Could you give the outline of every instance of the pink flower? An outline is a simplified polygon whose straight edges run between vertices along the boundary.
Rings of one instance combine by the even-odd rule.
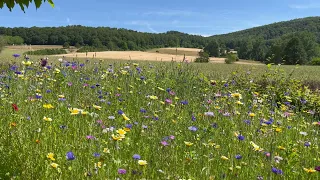
[[[165,141],[161,141],[161,144],[164,146],[168,146],[169,144]]]

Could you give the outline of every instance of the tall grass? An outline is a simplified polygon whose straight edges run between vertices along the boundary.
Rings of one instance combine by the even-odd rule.
[[[119,62],[90,61],[70,62],[66,61],[62,62],[56,61],[43,69],[35,63],[29,66],[21,64],[22,59],[11,59],[11,65],[1,65],[0,88],[0,112],[1,116],[0,137],[0,178],[5,179],[84,179],[90,177],[94,179],[255,179],[319,179],[320,175],[316,167],[320,166],[319,141],[319,113],[320,101],[319,94],[302,85],[288,69],[279,67],[222,65],[206,65],[175,63]],[[319,72],[310,67],[310,71]]]

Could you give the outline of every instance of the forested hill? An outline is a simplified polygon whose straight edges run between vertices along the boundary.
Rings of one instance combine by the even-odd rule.
[[[262,39],[267,41],[272,42],[272,40],[294,33],[301,32],[309,32],[313,34],[317,37],[317,42],[320,42],[320,17],[305,17],[307,18],[294,19],[294,20],[279,22],[271,24],[248,29],[231,33],[219,35],[216,35],[209,37],[217,40],[225,42],[228,41],[240,41],[246,39]],[[234,47],[229,47],[232,48]]]
[[[66,43],[73,46],[82,46],[86,45],[107,50],[141,50],[159,47],[174,47],[178,46],[183,47],[202,47],[206,45],[209,40],[201,36],[191,35],[174,31],[170,31],[166,33],[161,33],[159,34],[139,32],[120,28],[98,27],[88,27],[77,25],[78,26],[56,27],[35,27],[27,28],[23,27],[11,28],[0,27],[0,35],[11,36],[20,36],[26,44],[39,45],[62,45]]]

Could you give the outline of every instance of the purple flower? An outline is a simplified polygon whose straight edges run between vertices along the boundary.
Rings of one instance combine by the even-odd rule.
[[[191,126],[187,128],[189,129],[189,130],[194,132],[197,131],[197,127],[193,126]]]
[[[248,126],[249,124],[250,126],[251,122],[250,120],[244,120],[244,124],[245,122]]]
[[[279,169],[272,167],[272,171],[273,173],[282,175],[283,173],[283,171]]]
[[[179,102],[183,105],[188,105],[188,101],[186,100]]]
[[[161,141],[161,144],[164,146],[168,146],[169,144],[165,141]]]
[[[118,110],[118,114],[121,115],[124,113],[122,110]]]
[[[172,140],[175,139],[175,136],[171,135],[168,137]]]
[[[145,125],[142,125],[142,126],[143,129],[147,129],[149,127]]]
[[[142,157],[138,154],[134,154],[133,157],[133,159],[138,160],[142,159],[140,158]]]
[[[72,151],[68,152],[66,154],[66,159],[69,160],[74,160],[75,158],[75,157]]]
[[[118,174],[126,174],[127,171],[124,169],[118,169]]]
[[[196,119],[196,118],[193,114],[192,116],[192,121],[195,121]]]
[[[142,113],[146,113],[147,111],[145,109],[141,108],[140,111]]]
[[[246,138],[245,137],[241,135],[238,135],[238,139],[242,141]]]
[[[210,117],[214,116],[214,113],[212,112],[205,112],[204,115],[206,116],[210,116]]]
[[[172,100],[170,99],[166,99],[165,102],[169,104],[172,104]]]
[[[320,172],[320,166],[316,166],[318,167],[315,167],[315,170],[319,172]]]
[[[134,126],[132,124],[126,124],[125,127],[130,129]]]
[[[305,141],[304,146],[308,147],[312,144],[310,142],[306,142]]]
[[[243,157],[239,154],[238,154],[234,157],[237,159],[241,159]]]
[[[13,57],[17,58],[20,57],[20,54],[13,54]]]
[[[86,138],[86,139],[90,140],[88,139],[94,139],[94,136],[90,135],[87,135]]]
[[[93,156],[96,157],[100,157],[100,153],[94,153]]]

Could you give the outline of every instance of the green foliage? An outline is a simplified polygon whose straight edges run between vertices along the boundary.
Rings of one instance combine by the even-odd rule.
[[[10,45],[14,45],[12,44],[17,45],[22,45],[24,42],[23,38],[22,38],[19,36],[4,36],[3,39],[4,37],[5,44]]]
[[[195,59],[195,62],[198,63],[208,63],[209,61],[209,54],[207,52],[201,51],[199,53],[199,57]]]
[[[207,54],[211,57],[219,57],[220,55],[220,49],[219,45],[217,41],[212,41],[204,48],[204,52],[209,53]]]
[[[25,11],[25,8],[28,8],[30,4],[34,1],[34,3],[37,9],[38,8],[41,6],[42,2],[46,2],[47,1],[53,8],[54,6],[54,4],[52,0],[4,0],[0,1],[0,6],[1,10],[5,4],[10,11],[14,8],[15,5],[19,5],[22,11]]]
[[[67,51],[63,49],[43,49],[39,50],[33,51],[28,51],[23,54],[32,55],[52,55],[63,54],[67,54]]]
[[[227,56],[225,60],[225,63],[228,64],[233,64],[236,60],[237,62],[237,58],[238,58],[236,54],[227,54]]]
[[[3,36],[0,36],[0,54],[2,50],[5,45],[5,41]]]
[[[71,47],[70,46],[68,42],[66,42],[63,44],[63,48],[67,49]]]
[[[290,64],[288,65],[297,64],[305,64],[305,63],[307,60],[307,54],[300,39],[297,37],[293,37],[287,44],[284,50],[284,54],[285,64]]]
[[[311,65],[318,65],[316,66],[320,65],[320,57],[314,57],[311,62]]]

